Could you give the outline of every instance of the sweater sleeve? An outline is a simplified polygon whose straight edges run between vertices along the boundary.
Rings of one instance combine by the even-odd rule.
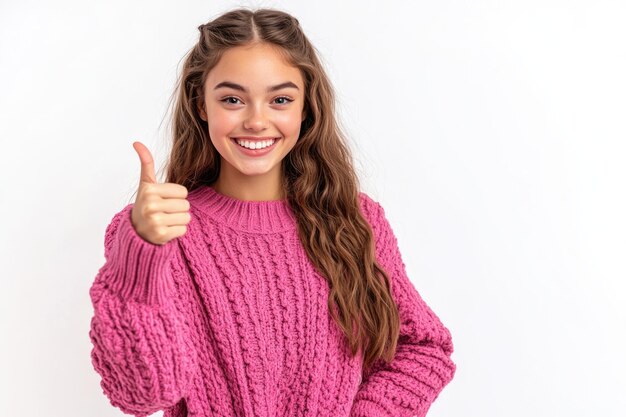
[[[143,417],[176,404],[187,393],[193,378],[197,361],[195,350],[191,344],[183,314],[174,303],[175,292],[172,263],[179,248],[177,240],[172,240],[163,245],[152,244],[137,234],[131,222],[132,203],[113,217],[105,232],[104,246],[105,262],[98,272],[89,292],[94,311],[91,321],[89,336],[92,343],[91,360],[94,368],[101,377],[101,386],[111,404],[127,414]]]
[[[375,237],[377,258],[380,264],[390,277],[393,296],[399,306],[400,324],[400,332],[396,353],[392,361],[388,363],[379,358],[367,373],[363,374],[362,382],[353,402],[350,417],[423,417],[444,387],[452,380],[457,367],[450,357],[453,351],[451,334],[438,317],[424,301],[407,276],[405,265],[399,250],[397,240],[381,205],[366,196],[364,209],[370,220]]]

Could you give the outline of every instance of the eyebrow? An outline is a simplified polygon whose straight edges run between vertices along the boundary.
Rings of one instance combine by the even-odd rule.
[[[229,88],[241,91],[246,93],[249,91],[246,88],[240,85],[233,82],[227,81],[223,81],[215,86],[214,90],[221,88]],[[299,89],[297,85],[292,82],[288,81],[283,83],[269,87],[268,86],[267,92],[271,92],[279,90],[285,88],[292,88]]]

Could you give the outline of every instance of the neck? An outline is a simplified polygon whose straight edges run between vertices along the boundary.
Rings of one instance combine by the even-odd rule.
[[[216,192],[229,197],[244,201],[273,201],[286,199],[286,194],[282,187],[281,178],[281,168],[279,164],[276,168],[265,174],[261,175],[247,175],[223,165],[220,174],[218,178],[211,186]]]

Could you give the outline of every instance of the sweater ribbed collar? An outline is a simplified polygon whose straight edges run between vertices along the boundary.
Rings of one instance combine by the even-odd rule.
[[[286,199],[261,201],[249,200],[242,200],[222,194],[207,185],[202,185],[188,194],[188,199],[191,205],[218,222],[238,230],[256,233],[266,233],[277,232],[296,228],[296,219]]]

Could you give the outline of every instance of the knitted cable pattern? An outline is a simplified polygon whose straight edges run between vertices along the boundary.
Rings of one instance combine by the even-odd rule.
[[[396,238],[381,205],[366,194],[360,193],[361,210],[374,231],[377,258],[392,279],[392,293],[400,308],[401,329],[397,352],[391,363],[377,362],[369,374],[363,375],[361,354],[351,358],[346,341],[326,308],[329,290],[325,279],[317,273],[298,240],[295,218],[285,200],[243,201],[216,192],[206,185],[189,193],[191,219],[186,235],[159,246],[143,240],[135,231],[130,220],[133,203],[116,213],[104,232],[105,260],[89,291],[94,310],[89,335],[92,344],[91,361],[101,380],[101,387],[111,404],[127,414],[144,417],[164,409],[164,417],[279,417],[422,417],[455,374],[456,366],[450,357],[454,349],[450,332],[428,306],[408,278]]]

